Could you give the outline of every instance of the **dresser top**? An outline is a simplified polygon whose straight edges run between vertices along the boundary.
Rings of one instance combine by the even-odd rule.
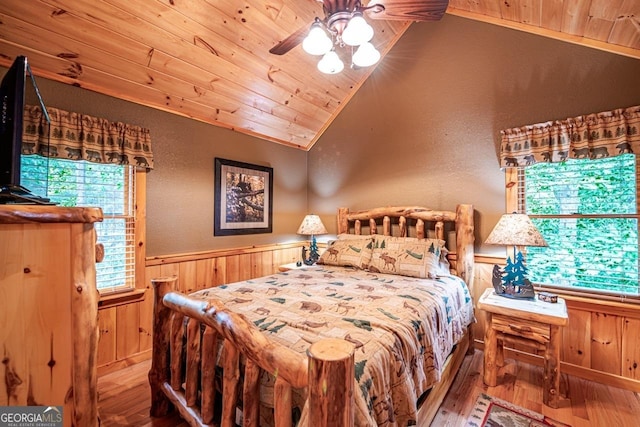
[[[0,224],[16,224],[39,223],[90,223],[101,222],[103,219],[102,209],[93,207],[65,207],[46,205],[29,205],[7,204],[5,205],[0,205]]]

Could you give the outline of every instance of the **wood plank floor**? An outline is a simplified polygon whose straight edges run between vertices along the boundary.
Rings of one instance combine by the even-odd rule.
[[[624,427],[640,427],[640,394],[563,374],[562,378],[560,407],[554,410],[542,404],[542,368],[508,358],[500,372],[499,384],[495,387],[484,386],[482,379],[482,351],[476,351],[474,355],[466,357],[452,387],[431,426],[437,427],[463,427],[479,393],[483,392],[545,415],[574,427],[593,426]],[[188,426],[176,414],[160,419],[149,418],[150,394],[147,377],[151,361],[145,361],[103,376],[98,379],[99,403],[101,425],[105,427],[128,426],[183,427]]]

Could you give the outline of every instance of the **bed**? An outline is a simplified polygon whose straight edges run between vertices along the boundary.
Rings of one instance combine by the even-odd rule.
[[[199,291],[187,296],[174,291],[176,278],[154,278],[154,322],[152,366],[149,375],[152,398],[151,416],[163,416],[174,406],[189,424],[234,426],[242,413],[242,425],[251,426],[271,424],[278,426],[427,425],[435,415],[466,353],[474,351],[470,325],[474,320],[470,289],[473,278],[473,206],[459,204],[454,211],[436,211],[421,207],[387,207],[355,212],[342,207],[338,212],[338,238],[329,244],[317,265]],[[454,248],[445,248],[446,241],[455,240]]]

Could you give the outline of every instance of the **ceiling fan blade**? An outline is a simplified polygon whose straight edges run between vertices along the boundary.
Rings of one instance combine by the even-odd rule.
[[[373,19],[393,20],[416,21],[437,21],[442,18],[448,6],[449,0],[372,0],[368,3],[368,7],[378,4],[384,6],[384,11],[376,12],[375,8],[367,15]]]
[[[281,41],[269,50],[270,53],[278,55],[282,55],[288,52],[302,42],[308,33],[311,25],[305,25]]]

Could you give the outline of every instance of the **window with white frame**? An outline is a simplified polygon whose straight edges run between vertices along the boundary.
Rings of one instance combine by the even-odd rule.
[[[101,207],[104,217],[103,222],[95,223],[98,244],[103,243],[105,250],[104,260],[96,265],[97,286],[101,294],[133,289],[135,285],[135,207],[134,201],[135,187],[135,168],[129,165],[101,164],[44,157],[37,155],[22,156],[21,169],[21,184],[35,194],[44,195],[61,206],[84,206]]]
[[[548,243],[548,248],[527,248],[527,265],[531,281],[539,285],[593,294],[610,294],[631,297],[639,297],[638,230],[638,162],[634,154],[625,154],[620,156],[595,159],[570,159],[557,163],[538,163],[518,170],[517,200],[518,210],[530,216]]]

